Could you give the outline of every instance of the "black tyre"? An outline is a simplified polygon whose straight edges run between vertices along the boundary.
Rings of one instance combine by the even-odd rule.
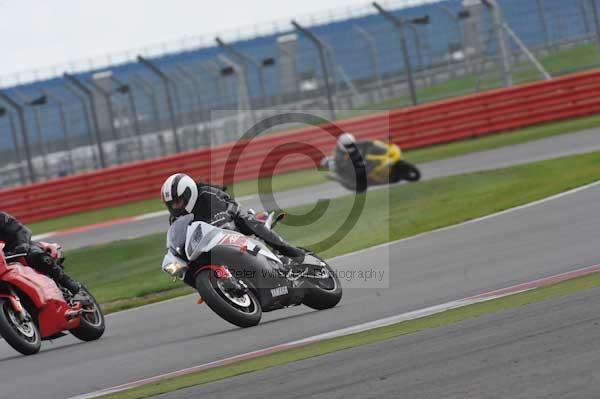
[[[195,281],[197,290],[208,306],[217,314],[225,320],[237,326],[245,328],[257,325],[260,321],[262,314],[262,310],[259,302],[255,295],[250,291],[240,297],[234,296],[225,291],[221,281],[212,270],[204,270],[198,274]]]
[[[342,288],[339,279],[330,266],[327,263],[326,268],[330,278],[324,279],[307,279],[313,287],[308,289],[306,294],[303,300],[303,304],[311,308],[318,310],[322,310],[335,307],[340,301],[342,297]]]
[[[401,180],[405,180],[411,182],[415,182],[420,180],[421,176],[420,170],[414,165],[403,161],[401,161],[394,165],[393,177],[394,183]]]
[[[5,298],[0,298],[0,334],[6,341],[9,345],[19,352],[25,355],[32,355],[39,352],[41,345],[41,337],[38,328],[30,314],[24,309],[26,321],[20,322],[9,301]]]
[[[87,296],[90,300],[90,304],[83,307],[84,312],[80,318],[80,326],[70,331],[71,334],[83,341],[93,341],[99,339],[103,334],[105,330],[105,319],[102,310],[94,297],[83,285],[79,295]]]

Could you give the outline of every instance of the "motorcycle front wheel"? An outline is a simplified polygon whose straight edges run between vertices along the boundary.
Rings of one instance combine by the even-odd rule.
[[[41,337],[38,329],[33,319],[26,309],[23,309],[25,320],[21,321],[8,300],[4,298],[0,298],[0,334],[6,341],[9,345],[19,352],[25,355],[32,355],[39,352],[41,345]]]
[[[259,323],[262,315],[262,309],[258,300],[254,294],[250,290],[242,296],[236,296],[231,294],[224,288],[223,283],[212,270],[202,270],[195,279],[196,288],[202,298],[213,311],[225,320],[233,324],[243,328],[255,326]]]
[[[99,339],[103,334],[105,330],[105,322],[103,313],[99,305],[94,297],[83,285],[80,292],[89,299],[90,303],[83,307],[83,313],[80,317],[80,326],[70,331],[71,334],[83,341],[93,341]]]

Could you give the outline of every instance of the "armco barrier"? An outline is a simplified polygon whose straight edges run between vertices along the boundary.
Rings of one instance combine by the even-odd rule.
[[[146,199],[158,196],[161,183],[170,174],[183,171],[198,179],[219,183],[252,179],[271,174],[297,170],[314,166],[321,156],[331,150],[339,131],[349,131],[362,139],[386,138],[390,132],[392,140],[405,148],[415,148],[499,132],[546,122],[582,116],[600,112],[600,69],[545,81],[505,89],[501,89],[423,105],[344,120],[336,123],[338,130],[331,126],[309,127],[286,133],[259,137],[249,142],[242,153],[237,153],[241,144],[230,144],[127,165],[6,190],[0,191],[0,210],[11,213],[26,222],[35,221],[73,213]],[[235,171],[224,169],[232,153],[239,160]],[[306,155],[290,154],[305,149]],[[308,145],[313,146],[312,150],[306,151]]]

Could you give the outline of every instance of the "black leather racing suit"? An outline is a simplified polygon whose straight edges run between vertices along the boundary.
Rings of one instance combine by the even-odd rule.
[[[216,186],[200,183],[198,185],[198,198],[192,212],[194,216],[194,221],[201,221],[218,225],[229,221],[233,221],[238,231],[246,235],[254,235],[260,238],[273,248],[277,250],[285,256],[296,258],[300,258],[304,256],[304,251],[291,245],[283,240],[280,236],[265,226],[264,223],[256,219],[253,215],[242,211],[238,203],[229,196],[226,192]]]
[[[337,145],[334,152],[334,157],[338,174],[343,178],[348,179],[353,179],[355,172],[355,166],[352,161],[348,156],[346,151],[344,151]],[[376,166],[378,165],[378,162],[370,162],[365,158],[370,154],[375,152],[378,156],[382,149],[372,141],[363,140],[361,141],[356,141],[355,144],[363,159],[366,167],[367,174]]]
[[[4,241],[5,245],[4,252],[13,253],[17,247],[24,244],[30,244],[31,236],[30,230],[13,217],[5,212],[0,212],[0,241]]]
[[[37,243],[31,241],[31,231],[14,217],[4,212],[0,212],[0,240],[5,243],[4,253],[27,253],[27,262],[30,267],[48,276],[69,290],[74,293],[78,291],[79,285],[63,272],[63,270],[50,255],[43,250]]]

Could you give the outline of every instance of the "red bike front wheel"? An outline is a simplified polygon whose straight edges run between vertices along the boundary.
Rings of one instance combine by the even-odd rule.
[[[0,333],[9,345],[19,352],[25,355],[33,355],[40,351],[41,343],[41,337],[38,329],[31,315],[24,309],[21,315],[16,313],[10,303],[6,298],[0,298]]]

